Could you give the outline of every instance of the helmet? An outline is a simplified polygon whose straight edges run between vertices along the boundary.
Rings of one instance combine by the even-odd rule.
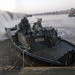
[[[37,21],[40,22],[43,20],[40,18],[38,18]]]
[[[28,20],[25,16],[22,20],[21,18],[21,22],[28,22]]]
[[[25,17],[22,19],[27,22],[28,22],[28,19]]]

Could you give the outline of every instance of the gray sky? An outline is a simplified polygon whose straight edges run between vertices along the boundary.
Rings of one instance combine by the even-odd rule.
[[[8,11],[15,12],[29,13],[37,13],[41,12],[54,11],[67,10],[65,9],[75,8],[75,0],[0,0],[0,10]]]

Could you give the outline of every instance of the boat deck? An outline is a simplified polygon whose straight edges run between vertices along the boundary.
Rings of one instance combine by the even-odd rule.
[[[30,52],[39,56],[45,57],[45,58],[57,60],[61,57],[66,53],[71,50],[75,50],[75,47],[71,45],[67,42],[63,41],[59,41],[59,43],[57,45],[50,48],[46,45],[39,43],[35,43],[35,44]]]

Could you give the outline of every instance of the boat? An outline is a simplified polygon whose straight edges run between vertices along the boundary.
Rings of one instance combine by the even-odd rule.
[[[67,16],[71,17],[75,17],[75,14],[70,14]]]
[[[71,17],[75,17],[75,9],[73,8],[71,8],[68,16]]]
[[[75,64],[75,45],[71,43],[59,36],[58,37],[58,33],[56,29],[52,27],[43,27],[40,33],[31,33],[27,35],[26,33],[26,35],[21,32],[22,31],[17,31],[16,25],[15,27],[9,28],[5,28],[7,34],[11,42],[18,52],[20,52],[22,55],[23,56],[27,58],[32,62],[34,62],[34,65],[37,66],[74,66]]]

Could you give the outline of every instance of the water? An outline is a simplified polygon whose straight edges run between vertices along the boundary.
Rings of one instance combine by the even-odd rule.
[[[60,27],[75,27],[74,23],[75,25],[75,18],[74,17],[72,18],[68,17],[68,15],[46,15],[44,16],[34,16],[30,18],[29,19],[31,23],[35,22],[37,19],[38,18],[42,18],[43,20],[43,26],[47,26]]]
[[[46,15],[44,16],[34,16],[29,18],[29,20],[31,24],[31,27],[36,20],[37,22],[37,18],[42,18],[43,21],[42,24],[44,27],[50,26],[49,27],[51,26],[57,29],[58,29],[58,35],[67,40],[75,44],[75,17],[70,18],[72,17],[68,17],[68,15]]]
[[[9,14],[9,13],[2,11],[0,11],[0,40],[4,40],[9,38],[6,36],[5,28],[9,28],[14,26],[18,24],[20,22],[21,18],[22,18],[26,15],[23,14],[20,14],[12,13],[13,17],[12,19],[10,15]]]
[[[49,26],[50,27],[51,26],[57,29],[58,29],[58,35],[64,38],[65,39],[69,40],[70,42],[75,43],[75,29],[74,31],[75,27],[75,17],[71,18],[67,16],[69,15],[45,15],[43,16],[36,16],[30,17],[28,18],[31,25],[32,27],[33,25],[33,23],[37,21],[37,18],[42,18],[43,21],[42,22],[43,27],[45,27]],[[4,28],[6,27],[10,28],[8,27],[13,27],[14,26],[20,22],[21,18],[20,18],[16,17],[16,15],[17,14],[14,15],[14,20],[12,20],[8,14],[3,12],[1,13],[0,14],[0,40],[4,40],[8,38],[9,37],[6,37],[5,33],[6,33]],[[15,17],[18,18],[16,20]],[[23,18],[23,15],[22,16]]]

